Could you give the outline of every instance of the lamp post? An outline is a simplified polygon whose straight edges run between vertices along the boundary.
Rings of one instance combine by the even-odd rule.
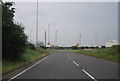
[[[49,23],[48,26],[48,47],[50,44],[50,25],[55,24],[53,23]]]
[[[46,30],[45,32],[45,48],[46,46]]]
[[[57,29],[55,32],[55,44],[57,47]]]
[[[29,40],[30,38],[30,44],[31,42],[31,34],[32,30],[30,30],[30,34],[29,38],[30,36]]]
[[[36,47],[38,47],[37,43],[38,45],[38,0],[37,1],[37,6],[36,19]]]
[[[80,48],[81,46],[81,35],[80,33],[79,42]]]
[[[94,38],[95,36],[94,41],[95,39],[94,44],[95,48],[97,45],[97,32],[94,31]]]

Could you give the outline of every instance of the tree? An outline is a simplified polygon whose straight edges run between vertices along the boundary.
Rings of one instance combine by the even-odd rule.
[[[106,46],[101,46],[101,48],[106,48]]]
[[[74,50],[78,49],[78,47],[76,46],[72,46],[70,47]]]
[[[27,44],[27,48],[34,50],[36,50],[36,49],[35,45],[29,42]]]
[[[3,13],[2,18],[2,55],[3,53],[2,57],[4,61],[5,60],[15,61],[19,59],[20,59],[21,56],[25,50],[26,47],[27,37],[24,32],[24,27],[20,24],[15,24],[14,21],[13,16],[14,18],[15,8],[11,7],[15,4],[11,2],[5,2],[7,3],[2,3],[2,15]]]

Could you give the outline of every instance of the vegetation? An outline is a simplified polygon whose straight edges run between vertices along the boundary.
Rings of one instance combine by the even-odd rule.
[[[35,45],[29,42],[28,42],[26,46],[28,49],[36,50],[36,49]]]
[[[120,59],[120,52],[117,51],[119,51],[118,48],[120,46],[112,46],[114,47],[102,48],[97,49],[85,50],[86,49],[82,50],[77,50],[77,54],[78,53],[86,55],[93,56],[104,59],[117,62],[120,62],[119,57]]]
[[[7,3],[2,3],[2,55],[3,53],[2,57],[4,61],[5,60],[15,61],[21,58],[22,55],[25,50],[27,41],[27,36],[25,35],[23,26],[20,24],[15,24],[14,21],[13,16],[14,18],[15,8],[12,7],[14,3],[6,2]]]
[[[14,21],[14,18],[15,8],[13,8],[14,3],[10,2],[6,2],[1,4],[0,4],[2,7],[2,73],[3,75],[23,66],[32,62],[45,56],[49,54],[50,50],[45,49],[41,48],[36,48],[34,44],[30,43],[27,41],[27,37],[25,33],[24,32],[24,27],[20,24],[18,23],[17,25]]]
[[[26,48],[25,52],[22,57],[22,60],[19,60],[15,62],[9,61],[3,61],[3,65],[2,66],[3,70],[2,71],[3,75],[17,69],[24,66],[25,65],[30,63],[45,56],[49,54],[50,52],[50,50],[45,51],[47,50],[46,49],[40,48],[39,48],[35,50],[27,49]]]
[[[93,47],[84,46],[80,47],[76,46],[73,46],[69,47],[54,47],[50,49],[62,50],[73,50],[86,49],[98,49],[100,47],[96,46],[96,47],[91,46]],[[104,46],[102,46],[102,48],[107,48]]]

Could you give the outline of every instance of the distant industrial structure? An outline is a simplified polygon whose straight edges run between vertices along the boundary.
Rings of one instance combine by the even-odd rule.
[[[106,47],[112,47],[114,45],[119,45],[117,40],[110,40],[106,42]]]
[[[80,47],[80,44],[78,43],[74,46]]]
[[[37,43],[37,47],[39,47],[44,46],[44,45],[43,41],[38,41]]]

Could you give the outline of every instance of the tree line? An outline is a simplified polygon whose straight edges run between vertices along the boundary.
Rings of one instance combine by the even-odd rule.
[[[15,8],[13,7],[14,3],[12,2],[7,2],[3,3],[3,1],[0,5],[2,5],[2,59],[4,60],[15,61],[21,59],[21,57],[23,54],[28,44],[28,48],[30,46],[35,49],[33,45],[27,42],[27,36],[24,31],[24,27],[23,25],[19,23],[15,23],[14,16],[15,12]]]

